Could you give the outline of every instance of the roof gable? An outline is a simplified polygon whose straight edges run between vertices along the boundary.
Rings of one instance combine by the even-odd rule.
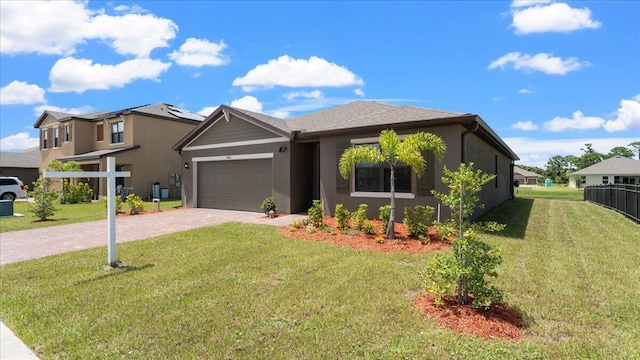
[[[634,159],[621,156],[615,156],[573,173],[570,175],[640,175],[640,161]]]

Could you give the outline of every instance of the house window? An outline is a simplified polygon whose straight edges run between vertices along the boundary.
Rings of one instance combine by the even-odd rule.
[[[614,184],[620,184],[621,182],[620,176],[614,176]]]
[[[99,142],[103,141],[104,133],[104,125],[102,124],[98,124],[96,128],[96,141]]]
[[[124,141],[124,123],[123,121],[119,121],[111,124],[111,143],[114,144],[119,143],[123,143]]]
[[[602,179],[602,184],[609,184],[608,176],[603,176]]]
[[[49,145],[48,138],[48,130],[46,129],[42,131],[42,149],[47,149]]]
[[[354,188],[356,192],[390,192],[390,183],[391,173],[389,164],[378,164],[362,163],[355,166]],[[407,165],[399,162],[395,167],[395,191],[399,193],[412,193],[412,173],[411,168]],[[366,144],[377,147],[379,150],[379,144]]]
[[[56,126],[53,130],[53,147],[55,148],[59,147],[59,138],[60,140],[59,133],[59,128],[57,127]]]
[[[68,124],[64,126],[64,142],[69,142],[71,139],[71,125]]]

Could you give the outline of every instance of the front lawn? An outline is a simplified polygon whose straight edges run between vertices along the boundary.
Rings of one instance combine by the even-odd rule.
[[[316,359],[321,358],[516,359],[634,358],[640,351],[640,302],[640,250],[637,226],[616,213],[590,203],[517,198],[486,214],[485,219],[507,221],[507,231],[487,237],[489,243],[502,245],[504,262],[499,269],[498,285],[506,291],[508,303],[522,312],[526,325],[521,342],[479,339],[439,328],[433,320],[424,317],[411,303],[423,289],[418,274],[432,254],[383,253],[349,248],[333,244],[283,237],[276,227],[231,223],[117,245],[119,256],[129,266],[107,272],[102,270],[104,247],[2,266],[0,319],[44,359],[67,358],[275,358]]]
[[[39,221],[29,210],[29,206],[28,202],[18,201],[14,203],[14,213],[23,214],[23,217],[4,218],[0,219],[0,233],[5,232],[23,230],[60,225],[92,221],[106,219],[106,208],[104,203],[100,201],[90,203],[55,205],[58,210],[48,221]],[[181,200],[163,200],[160,204],[161,210],[169,210],[181,206]],[[153,204],[150,202],[145,202],[145,211],[153,211]],[[129,209],[125,202],[122,209],[126,213]]]

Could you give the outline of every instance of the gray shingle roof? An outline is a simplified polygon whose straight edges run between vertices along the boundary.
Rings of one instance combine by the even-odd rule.
[[[304,133],[346,129],[380,125],[390,125],[415,121],[420,121],[456,117],[469,114],[408,106],[404,106],[384,104],[371,101],[360,100],[343,105],[290,119],[288,122],[291,129],[300,131]]]
[[[526,177],[542,177],[542,175],[540,175],[534,172],[514,166],[514,174],[519,174]]]
[[[630,158],[619,156],[615,156],[593,165],[573,173],[570,175],[578,175],[582,176],[587,175],[633,175],[640,176],[640,161]]]
[[[0,167],[7,168],[13,167],[14,168],[38,168],[40,164],[40,152],[38,146],[21,152],[0,152]]]

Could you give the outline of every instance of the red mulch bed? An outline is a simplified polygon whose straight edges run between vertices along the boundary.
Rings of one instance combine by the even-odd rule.
[[[522,333],[522,329],[523,323],[521,315],[506,304],[493,304],[489,309],[485,310],[484,308],[474,309],[470,303],[466,305],[458,305],[456,299],[452,298],[448,298],[444,299],[444,305],[438,306],[434,305],[435,295],[421,295],[415,300],[414,305],[424,314],[435,318],[439,325],[460,333],[475,335],[487,339],[502,339],[514,341],[520,340]]]
[[[520,314],[505,304],[494,304],[488,309],[473,309],[471,304],[459,306],[454,298],[446,298],[442,306],[434,305],[435,295],[419,295],[413,304],[423,313],[436,319],[439,325],[460,333],[478,336],[487,339],[503,339],[517,342],[522,337],[522,318]],[[360,235],[352,235],[342,234],[338,229],[334,235],[317,229],[315,233],[307,233],[304,228],[291,231],[291,227],[287,226],[280,228],[280,233],[288,237],[316,241],[323,241],[359,249],[384,252],[402,252],[414,254],[451,248],[451,241],[439,239],[434,230],[430,228],[429,235],[431,243],[424,245],[418,240],[408,237],[406,226],[401,223],[395,223],[394,227],[396,239],[385,239],[384,243],[376,243],[376,237],[384,237],[380,220],[369,220],[375,224],[375,235],[364,235],[361,231]],[[326,217],[323,221],[325,225],[335,229],[335,218]]]
[[[385,252],[403,252],[413,254],[437,250],[447,249],[451,248],[451,242],[448,240],[440,240],[433,229],[430,229],[429,234],[431,241],[428,245],[423,245],[419,240],[408,237],[406,227],[403,223],[395,223],[394,227],[395,235],[395,239],[385,239],[384,243],[376,243],[376,237],[384,237],[384,233],[382,230],[382,224],[380,220],[367,220],[375,224],[375,235],[366,235],[362,233],[358,235],[349,235],[341,233],[336,227],[334,218],[324,217],[324,224],[332,228],[336,229],[336,234],[330,234],[319,229],[313,234],[306,232],[304,228],[293,231],[287,226],[280,229],[281,234],[289,237],[305,239],[315,241],[324,241],[354,248]]]

